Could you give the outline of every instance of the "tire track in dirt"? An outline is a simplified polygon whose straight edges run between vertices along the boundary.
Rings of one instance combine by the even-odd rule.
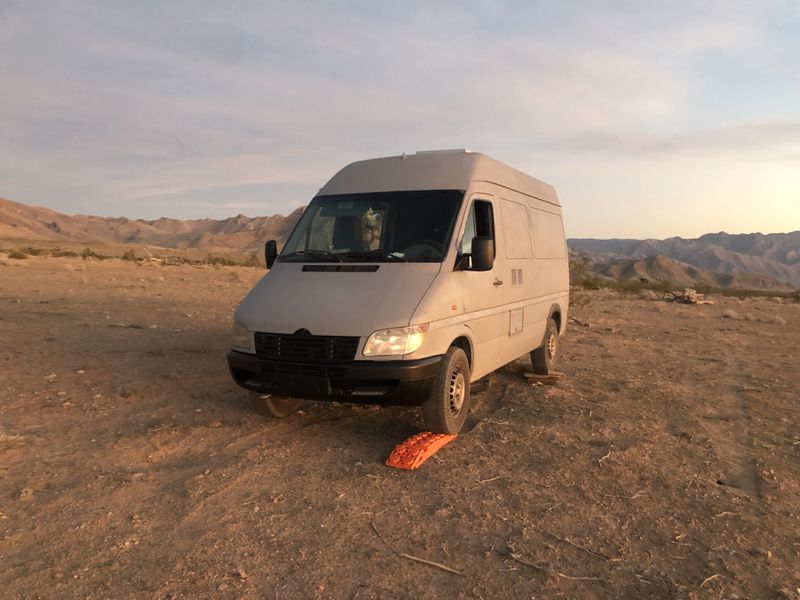
[[[722,375],[727,388],[718,392],[718,414],[704,415],[702,426],[708,435],[714,446],[721,453],[720,457],[728,465],[718,483],[758,499],[762,497],[762,481],[752,458],[755,453],[751,430],[748,424],[751,419],[748,400],[743,391],[745,387],[742,377],[746,370],[744,362],[738,355],[743,349],[743,344],[736,344],[739,340],[738,334],[734,340],[722,340],[717,346],[721,352],[721,360],[718,364],[722,369]]]

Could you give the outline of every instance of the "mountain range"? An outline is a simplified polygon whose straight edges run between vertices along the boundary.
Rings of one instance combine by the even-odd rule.
[[[590,259],[592,270],[600,272],[634,273],[636,262],[653,257],[666,257],[682,264],[684,269],[688,267],[719,275],[728,275],[743,281],[742,274],[749,274],[764,278],[762,283],[767,284],[769,279],[800,288],[800,230],[789,233],[762,234],[758,233],[745,234],[711,233],[692,240],[676,237],[663,240],[647,239],[643,240],[627,239],[571,239],[567,241],[571,250],[583,253]],[[638,270],[657,269],[668,264],[663,261],[657,263],[639,263]],[[675,264],[668,265],[674,270]]]
[[[711,233],[692,240],[676,237],[663,240],[649,239],[568,239],[572,255],[581,255],[591,271],[605,277],[621,280],[671,281],[677,285],[705,284],[722,287],[779,288],[800,288],[800,230],[789,233],[763,234],[743,234]],[[210,219],[181,220],[165,218],[150,220],[80,215],[71,216],[47,208],[28,205],[0,198],[0,239],[55,242],[139,244],[178,249],[194,248],[219,251],[260,252],[266,239],[276,239],[281,246],[302,214],[302,206],[286,216],[250,217],[239,215],[222,220]]]
[[[253,218],[241,215],[220,220],[211,219],[181,220],[162,218],[155,220],[130,219],[122,217],[102,217],[81,215],[71,216],[46,208],[27,205],[0,198],[0,239],[16,239],[28,241],[96,242],[140,244],[179,249],[194,248],[248,252],[260,250],[267,239],[277,239],[281,244],[286,239],[302,213],[303,209],[299,207],[287,216],[278,215]]]

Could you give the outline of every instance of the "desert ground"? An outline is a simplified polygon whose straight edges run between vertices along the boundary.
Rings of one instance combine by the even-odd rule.
[[[225,361],[232,310],[263,271],[256,268],[141,265],[120,260],[29,257],[21,261],[0,257],[0,596],[7,598],[612,598],[799,598],[800,590],[800,305],[777,300],[719,298],[716,305],[686,306],[605,291],[576,293],[572,315],[589,325],[571,324],[562,342],[560,366],[566,377],[556,386],[531,386],[523,375],[530,367],[526,356],[497,372],[475,390],[468,429],[416,471],[391,470],[383,463],[395,445],[421,428],[415,409],[308,403],[294,416],[272,421],[253,413],[245,394],[230,380]]]

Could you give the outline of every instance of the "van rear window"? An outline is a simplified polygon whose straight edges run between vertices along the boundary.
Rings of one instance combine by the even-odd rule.
[[[303,262],[442,262],[447,252],[455,221],[465,192],[457,190],[422,190],[318,196],[312,200],[286,244],[280,256],[280,261]]]

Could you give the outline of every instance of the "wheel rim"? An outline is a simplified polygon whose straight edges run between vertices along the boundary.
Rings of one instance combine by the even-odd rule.
[[[449,394],[449,404],[450,410],[453,415],[458,415],[460,412],[463,406],[466,394],[466,383],[463,369],[459,368],[452,372],[450,377]]]
[[[554,361],[556,356],[557,348],[557,338],[555,334],[551,333],[548,338],[547,345],[547,356],[549,361]]]

